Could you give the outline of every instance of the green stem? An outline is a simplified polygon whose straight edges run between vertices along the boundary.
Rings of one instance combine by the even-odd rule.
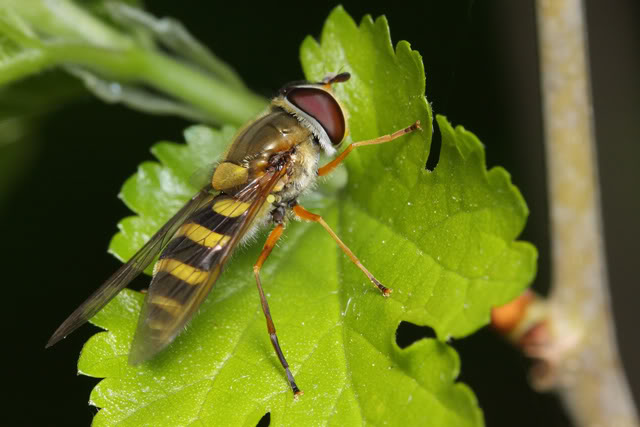
[[[2,86],[17,81],[41,71],[50,65],[50,60],[43,52],[33,49],[35,50],[29,50],[14,57],[2,64],[0,75],[0,86]]]
[[[0,0],[0,7],[18,16],[20,21],[24,20],[25,24],[33,29],[35,33],[72,40],[85,41],[95,45],[114,48],[122,48],[132,45],[131,40],[113,28],[90,13],[81,6],[70,0],[45,1],[41,0]]]
[[[246,89],[231,85],[222,81],[212,79],[203,74],[165,56],[144,52],[143,59],[147,66],[149,83],[176,97],[184,100],[219,118],[221,122],[228,123],[240,126],[263,111],[267,105],[267,100]]]
[[[240,125],[256,115],[267,106],[267,101],[247,90],[243,90],[212,79],[206,75],[160,53],[144,51],[136,48],[120,50],[113,50],[78,44],[56,43],[46,45],[45,55],[49,58],[49,65],[79,65],[121,81],[136,81],[148,84],[156,89],[173,96],[201,109],[217,121],[236,125]]]
[[[156,89],[182,100],[202,110],[216,121],[238,126],[260,113],[267,106],[267,101],[251,92],[210,78],[198,71],[159,53],[143,51],[138,49],[113,50],[77,44],[48,44],[44,50],[31,49],[20,57],[16,57],[11,63],[4,64],[0,76],[0,85],[4,85],[20,79],[46,68],[58,65],[80,65],[100,74],[124,81],[136,81],[148,84]]]
[[[241,86],[208,75],[180,61],[154,50],[147,50],[140,48],[77,8],[67,0],[53,3],[50,8],[30,8],[15,0],[0,0],[0,12],[2,5],[9,8],[3,11],[9,15],[0,17],[0,32],[25,49],[23,53],[3,62],[0,74],[0,85],[7,84],[38,72],[45,68],[64,65],[80,66],[100,76],[120,81],[143,83],[183,101],[200,110],[214,122],[240,125],[256,115],[266,107],[267,101]],[[19,17],[9,14],[13,10],[18,10],[24,15],[48,29],[54,34],[65,34],[76,31],[85,32],[91,35],[91,43],[75,42],[45,42],[20,30]],[[73,20],[79,28],[64,26]]]

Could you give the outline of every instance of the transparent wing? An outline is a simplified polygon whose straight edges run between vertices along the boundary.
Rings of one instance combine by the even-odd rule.
[[[150,239],[130,260],[121,267],[62,323],[49,340],[46,347],[50,347],[68,335],[82,325],[99,311],[148,266],[166,245],[186,218],[213,199],[206,188],[199,192],[162,227]]]
[[[226,262],[234,249],[254,223],[257,216],[262,210],[266,199],[281,176],[286,172],[286,167],[279,171],[270,172],[250,184],[242,191],[233,196],[221,195],[217,196],[186,220],[162,254],[155,268],[155,274],[145,300],[129,356],[130,363],[136,364],[148,359],[171,343],[188,322],[209,293],[221,273]]]

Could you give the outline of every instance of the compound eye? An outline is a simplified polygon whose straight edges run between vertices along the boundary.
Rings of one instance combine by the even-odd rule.
[[[312,88],[295,88],[287,93],[286,98],[294,105],[313,118],[323,127],[330,139],[332,144],[336,146],[340,144],[345,136],[346,129],[345,118],[342,109],[333,96],[324,90]]]

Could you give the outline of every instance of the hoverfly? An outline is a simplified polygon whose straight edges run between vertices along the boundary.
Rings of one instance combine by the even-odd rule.
[[[328,75],[320,83],[296,82],[286,85],[272,101],[266,112],[240,130],[215,169],[210,182],[182,208],[125,264],[67,318],[48,341],[49,348],[90,319],[137,276],[160,254],[154,268],[153,277],[144,301],[129,356],[130,364],[138,364],[152,357],[170,344],[187,324],[216,282],[232,252],[254,228],[267,223],[275,224],[253,269],[270,339],[295,396],[301,394],[279,344],[275,328],[261,283],[260,270],[281,235],[288,220],[293,217],[320,223],[350,259],[386,297],[391,292],[368,271],[321,217],[306,210],[298,204],[297,198],[314,185],[317,177],[326,175],[336,168],[352,150],[360,146],[384,143],[421,128],[418,121],[408,127],[375,139],[353,143],[332,161],[318,168],[321,151],[333,155],[348,133],[345,111],[332,92],[332,84],[349,81],[350,73]]]

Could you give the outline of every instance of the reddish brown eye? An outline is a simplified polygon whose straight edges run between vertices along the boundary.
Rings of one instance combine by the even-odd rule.
[[[345,119],[341,107],[333,97],[324,90],[312,88],[296,88],[287,93],[286,97],[290,102],[313,118],[323,127],[330,139],[333,145],[339,145],[345,135]]]

